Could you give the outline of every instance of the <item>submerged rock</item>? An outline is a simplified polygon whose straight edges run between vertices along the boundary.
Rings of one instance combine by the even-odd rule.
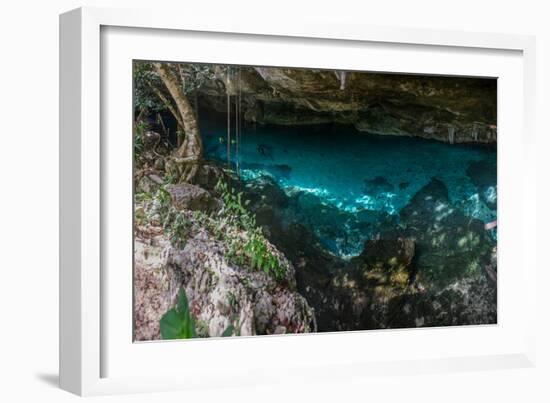
[[[495,186],[496,185],[495,181],[497,177],[497,170],[496,161],[484,160],[474,161],[470,162],[466,170],[466,173],[474,185],[480,189],[483,190],[491,186]]]
[[[409,187],[410,183],[411,182],[400,182],[398,186],[400,190],[403,190]]]
[[[375,178],[364,181],[365,186],[364,193],[372,195],[375,195],[380,192],[390,192],[394,190],[394,186],[383,176],[376,176]]]
[[[337,241],[341,235],[335,229],[338,220],[347,222],[360,214],[368,214],[361,219],[367,222],[372,212],[343,213],[323,204],[315,195],[298,190],[290,192],[283,213],[270,198],[262,198],[261,188],[255,188],[254,200],[262,200],[260,208],[277,214],[269,214],[269,238],[295,265],[298,290],[315,310],[319,331],[351,330],[486,323],[494,323],[496,316],[496,288],[484,273],[484,267],[491,262],[491,270],[497,272],[493,249],[495,243],[487,235],[482,222],[466,216],[451,204],[447,187],[441,180],[434,178],[415,194],[407,206],[398,215],[382,220],[375,214],[372,227],[356,228],[363,234],[378,232],[365,242],[362,252],[350,260],[343,259],[328,251],[323,237]],[[269,193],[278,194],[276,183],[271,183]],[[309,220],[315,220],[315,232]],[[348,230],[353,228],[351,220]]]
[[[349,265],[336,274],[332,281],[332,291],[335,299],[339,301],[340,314],[347,322],[348,330],[361,329],[386,328],[392,326],[392,318],[389,314],[388,308],[390,301],[410,292],[414,276],[414,267],[415,245],[413,240],[399,238],[394,240],[370,240],[366,242],[363,253],[350,261]]]
[[[496,287],[481,276],[476,277],[461,279],[439,290],[415,290],[392,300],[388,305],[388,311],[392,313],[391,327],[397,328],[470,325],[489,324],[497,324],[497,298]]]
[[[257,152],[263,157],[273,160],[273,147],[269,145],[263,144],[259,144],[257,147]]]
[[[285,164],[274,164],[273,166],[273,170],[277,175],[286,179],[289,179],[292,169],[289,165]]]
[[[292,169],[289,165],[285,164],[272,164],[252,163],[248,163],[244,162],[240,164],[240,168],[254,171],[264,175],[266,173],[274,176],[289,179]]]
[[[395,240],[386,240],[378,239],[365,241],[364,251],[357,257],[352,260],[354,264],[361,266],[365,269],[370,271],[374,269],[383,269],[384,271],[393,272],[408,268],[412,263],[415,253],[415,245],[414,240],[399,238]]]
[[[493,247],[494,243],[485,229],[482,221],[467,216],[459,209],[454,207],[449,201],[447,188],[442,182],[435,178],[417,192],[408,205],[403,208],[400,213],[400,222],[401,228],[388,231],[384,236],[393,236],[395,232],[414,239],[417,246],[417,260],[418,272],[424,282],[440,287],[448,285],[457,280],[478,276],[482,273],[482,268],[490,258],[490,253]]]
[[[497,170],[496,161],[484,160],[479,161],[471,161],[467,168],[466,172],[471,181],[476,187],[478,191],[478,197],[492,209],[496,208],[497,194],[496,186]]]
[[[426,218],[418,215],[424,213],[430,213],[438,209],[443,204],[449,204],[449,195],[448,190],[444,182],[436,178],[432,178],[429,183],[424,186],[416,193],[408,204],[408,205],[403,208],[400,213],[401,218],[405,220],[418,220]]]

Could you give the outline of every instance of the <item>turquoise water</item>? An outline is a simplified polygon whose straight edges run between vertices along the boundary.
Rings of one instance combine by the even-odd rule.
[[[352,128],[336,126],[310,127],[258,127],[245,127],[240,136],[238,158],[236,144],[231,144],[231,163],[245,182],[252,182],[266,176],[272,178],[289,196],[310,195],[320,208],[329,207],[323,214],[342,214],[341,218],[333,220],[330,225],[335,227],[335,234],[353,235],[356,241],[345,247],[330,238],[326,231],[327,219],[316,216],[315,208],[309,209],[311,217],[307,217],[310,225],[318,236],[326,240],[327,250],[342,256],[349,256],[360,253],[363,241],[373,235],[368,227],[358,225],[367,212],[375,213],[378,220],[397,215],[416,193],[434,177],[443,181],[448,188],[450,200],[455,207],[463,210],[466,215],[488,222],[496,219],[496,149],[481,145],[451,145],[440,142],[408,137],[379,136],[358,132]],[[227,129],[221,122],[211,119],[201,124],[207,158],[227,162]]]

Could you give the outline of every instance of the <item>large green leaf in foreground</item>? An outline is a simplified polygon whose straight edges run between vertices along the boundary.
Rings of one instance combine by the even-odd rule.
[[[164,314],[160,321],[160,332],[163,339],[187,339],[196,337],[195,326],[194,321],[190,313],[188,302],[184,288],[182,287],[179,292],[178,303],[176,307],[171,309]]]

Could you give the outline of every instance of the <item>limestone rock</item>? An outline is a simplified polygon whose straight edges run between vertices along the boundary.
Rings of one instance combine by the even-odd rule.
[[[359,131],[388,135],[401,135],[423,137],[453,143],[495,143],[497,138],[496,121],[496,80],[412,75],[403,75],[356,72],[337,72],[321,70],[268,67],[242,67],[241,72],[241,89],[243,100],[243,114],[246,121],[264,124],[295,125],[330,124],[334,123],[354,125]],[[220,111],[224,112],[226,91],[225,85],[213,85],[201,88],[201,101]],[[228,88],[229,93],[234,93],[234,82]],[[225,75],[220,73],[220,83],[225,83]]]
[[[233,335],[280,334],[284,328],[284,333],[301,333],[317,331],[317,326],[314,312],[306,300],[296,289],[295,271],[284,255],[270,244],[271,251],[289,268],[282,279],[276,280],[270,275],[260,271],[238,266],[227,261],[224,243],[214,238],[203,228],[196,226],[183,247],[173,246],[162,233],[148,240],[137,237],[135,244],[135,285],[136,293],[134,318],[136,340],[154,340],[160,338],[159,322],[164,313],[175,305],[179,287],[185,287],[191,313],[195,319],[198,336],[204,337],[219,337],[231,324],[235,329]]]
[[[180,210],[187,210],[209,212],[220,208],[220,202],[216,199],[206,190],[198,186],[186,183],[169,185],[164,188],[170,193],[173,206]]]
[[[143,176],[139,181],[136,187],[136,192],[138,193],[143,192],[151,194],[154,194],[163,183],[163,180],[156,174],[152,173]]]
[[[239,267],[228,262],[225,257],[225,247],[223,243],[212,238],[203,230],[187,242],[184,249],[169,248],[165,251],[166,265],[172,270],[180,273],[183,279],[182,283],[186,290],[192,312],[199,323],[203,323],[210,337],[220,336],[229,325],[234,325],[237,335],[274,334],[278,327],[283,326],[291,333],[311,332],[316,330],[315,315],[307,302],[296,290],[294,269],[290,263],[285,279],[278,282],[268,274],[245,267]],[[278,259],[286,259],[279,251]]]
[[[159,323],[162,315],[175,304],[181,282],[181,278],[178,273],[166,267],[163,263],[162,254],[165,248],[170,246],[168,240],[161,236],[155,236],[148,242],[141,238],[136,237],[134,244],[135,248],[134,255],[134,338],[138,341],[160,339],[160,330]]]

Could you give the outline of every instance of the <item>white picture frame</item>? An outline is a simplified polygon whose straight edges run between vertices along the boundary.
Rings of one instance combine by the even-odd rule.
[[[165,11],[80,8],[60,16],[60,386],[79,395],[108,394],[265,383],[346,378],[384,373],[390,374],[525,367],[535,364],[535,299],[537,268],[535,245],[526,235],[536,232],[536,198],[526,190],[534,188],[535,39],[529,36],[359,26],[325,21],[304,21],[283,25],[274,21],[222,20]],[[105,213],[116,208],[113,199],[126,200],[127,193],[114,194],[116,188],[127,189],[129,153],[123,155],[120,170],[111,161],[114,152],[124,150],[128,143],[114,143],[109,135],[116,127],[124,131],[129,120],[111,121],[112,110],[127,112],[127,101],[117,103],[125,93],[131,104],[131,82],[121,75],[130,58],[188,61],[169,50],[192,33],[188,49],[196,49],[193,61],[268,64],[273,61],[269,47],[295,46],[312,52],[288,51],[300,67],[317,61],[312,45],[324,46],[342,54],[332,67],[361,67],[367,70],[392,71],[407,52],[419,52],[430,61],[431,68],[410,57],[407,72],[496,76],[504,83],[499,89],[499,244],[499,295],[499,322],[496,326],[337,333],[296,336],[278,336],[185,342],[135,343],[127,336],[130,317],[126,268],[117,277],[109,269],[112,259],[128,263],[127,256],[113,256],[106,239],[122,232],[131,233],[121,216]],[[388,50],[376,65],[345,56],[353,48],[355,52]],[[204,57],[205,49],[219,41],[231,42],[233,56],[221,53]],[[401,340],[418,351],[385,348]],[[229,360],[236,363],[229,375],[220,364]],[[245,54],[237,42],[249,47],[267,48]],[[137,51],[131,37],[141,35],[142,48]],[[512,293],[506,292],[514,284],[521,297],[514,301]],[[176,367],[184,356],[191,363],[186,369]],[[461,60],[481,60],[480,64],[457,63]],[[201,54],[193,41],[201,41]],[[515,267],[514,278],[507,267]],[[280,358],[286,351],[292,358]],[[368,346],[376,344],[378,352]],[[137,369],[135,361],[144,363]]]

